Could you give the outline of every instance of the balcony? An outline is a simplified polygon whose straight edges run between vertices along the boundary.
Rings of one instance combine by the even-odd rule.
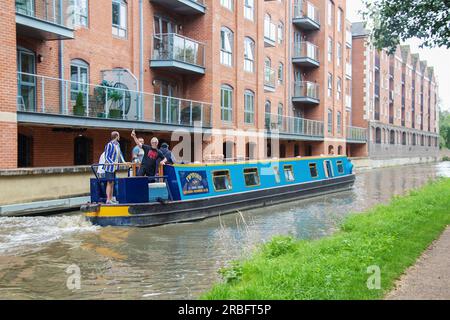
[[[319,56],[319,50],[317,46],[309,42],[305,41],[306,42],[295,43],[294,46],[293,59],[293,63],[299,66],[304,67],[320,67]]]
[[[320,103],[319,94],[319,85],[311,82],[304,81],[302,82],[295,82],[294,85],[292,97],[294,103],[299,103],[316,105]]]
[[[201,43],[174,33],[168,34],[158,34],[153,36],[153,54],[150,63],[150,68],[163,69],[170,72],[174,72],[184,74],[205,74],[205,46]]]
[[[211,120],[212,108],[211,104],[178,98],[130,90],[123,85],[104,82],[100,85],[96,85],[25,73],[18,73],[18,87],[17,106],[19,122],[69,126],[94,127],[125,129],[140,129],[173,130],[179,127],[192,127],[197,124],[203,127],[211,127]]]
[[[345,100],[345,105],[347,109],[347,110],[351,110],[352,108],[352,99],[351,95],[346,95]]]
[[[346,63],[346,78],[350,80],[352,79],[352,65],[350,63]]]
[[[276,80],[275,71],[272,69],[268,67],[265,67],[264,74],[264,90],[270,92],[275,92],[276,86]]]
[[[368,141],[367,136],[367,129],[358,127],[348,126],[347,129],[347,142],[354,143],[365,143]]]
[[[276,114],[266,114],[266,127],[270,132],[277,131],[281,135],[293,135],[306,140],[319,140],[323,139],[324,135],[324,123],[320,121],[311,120],[297,117],[289,117],[283,116]]]
[[[346,30],[346,45],[348,48],[352,48],[352,32],[350,30]]]
[[[296,0],[294,6],[293,19],[293,23],[298,27],[304,30],[320,30],[320,21],[319,10],[313,5],[310,2],[301,0]]]
[[[205,5],[204,0],[151,0],[151,2],[158,4],[178,14],[182,15],[186,15],[205,14],[206,10],[206,6]]]
[[[276,45],[276,25],[269,20],[265,19],[264,24],[264,43],[265,47],[275,47]]]
[[[16,0],[16,31],[17,35],[30,38],[47,41],[54,40],[74,39],[73,20],[73,15],[71,1],[67,0]]]

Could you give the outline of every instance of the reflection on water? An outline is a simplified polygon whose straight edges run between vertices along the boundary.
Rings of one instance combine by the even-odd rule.
[[[358,175],[354,188],[349,191],[308,200],[290,203],[279,206],[238,213],[194,223],[164,226],[145,229],[119,228],[98,228],[85,223],[80,213],[68,216],[0,219],[0,298],[7,299],[168,299],[186,299],[195,298],[219,279],[216,271],[228,261],[249,253],[259,244],[278,234],[289,234],[301,239],[313,239],[322,237],[335,231],[339,222],[351,212],[360,211],[379,203],[385,203],[395,194],[402,194],[440,176],[450,177],[450,163],[442,163],[437,165],[411,166],[375,170]],[[67,268],[75,263],[81,270],[81,290],[68,290],[66,283],[70,274],[66,273]]]

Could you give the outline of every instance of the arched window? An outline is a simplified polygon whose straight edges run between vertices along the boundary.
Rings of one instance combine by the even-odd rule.
[[[246,37],[244,41],[244,71],[246,71],[252,73],[254,72],[254,59],[255,47],[255,43],[251,38],[247,37]]]
[[[269,130],[270,128],[271,130],[271,103],[268,99],[265,104],[265,128]]]
[[[87,97],[88,92],[89,74],[89,67],[88,63],[83,60],[79,59],[72,59],[70,66],[71,87],[70,85],[71,98],[72,102],[76,100],[80,92],[83,97],[83,101],[85,104]]]
[[[221,27],[221,51],[220,58],[221,64],[228,66],[232,66],[233,56],[233,51],[234,37],[233,32],[229,29],[225,27]]]
[[[337,114],[337,131],[339,135],[341,133],[342,119],[340,110]]]
[[[281,130],[282,130],[283,126],[283,105],[284,104],[280,103],[278,105],[278,129]]]
[[[328,154],[330,155],[334,155],[334,146],[332,145],[330,145],[328,149]]]
[[[338,155],[342,155],[343,153],[343,147],[342,146],[338,146]]]
[[[233,118],[233,89],[231,86],[227,85],[222,85],[221,90],[221,119],[222,121],[231,122]]]
[[[396,138],[395,132],[396,131],[392,130],[390,132],[390,144],[394,145],[396,142],[395,138]]]
[[[246,90],[244,94],[244,120],[246,124],[254,124],[254,106],[255,96],[253,92],[249,90]]]
[[[83,136],[79,136],[75,138],[74,143],[74,165],[88,165],[93,163],[93,145],[92,140],[86,137]]]
[[[278,25],[278,40],[279,44],[282,44],[284,40],[284,24],[281,20]]]
[[[376,136],[376,144],[381,144],[382,142],[382,133],[381,128],[376,128],[375,134]]]
[[[331,134],[332,134],[333,130],[333,111],[330,109],[328,109],[328,133]]]

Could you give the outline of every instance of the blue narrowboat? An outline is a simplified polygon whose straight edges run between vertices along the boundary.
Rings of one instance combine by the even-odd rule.
[[[149,177],[130,177],[116,179],[114,194],[119,203],[112,205],[106,205],[104,188],[106,181],[97,177],[91,180],[91,202],[81,207],[87,219],[97,226],[122,226],[145,227],[199,220],[219,215],[296,200],[342,191],[351,188],[355,179],[352,162],[346,156],[330,156],[328,157],[313,157],[202,164],[177,164],[164,166],[163,176],[158,177],[157,182],[149,183]]]

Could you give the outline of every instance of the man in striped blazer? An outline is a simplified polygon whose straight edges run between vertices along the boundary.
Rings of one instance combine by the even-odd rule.
[[[117,201],[113,199],[114,182],[116,177],[116,172],[118,168],[118,165],[114,165],[121,162],[125,162],[121,151],[119,142],[120,140],[120,136],[119,132],[115,131],[111,133],[111,141],[106,145],[105,150],[105,163],[104,168],[105,174],[105,178],[108,179],[106,188],[107,204],[117,204]]]

